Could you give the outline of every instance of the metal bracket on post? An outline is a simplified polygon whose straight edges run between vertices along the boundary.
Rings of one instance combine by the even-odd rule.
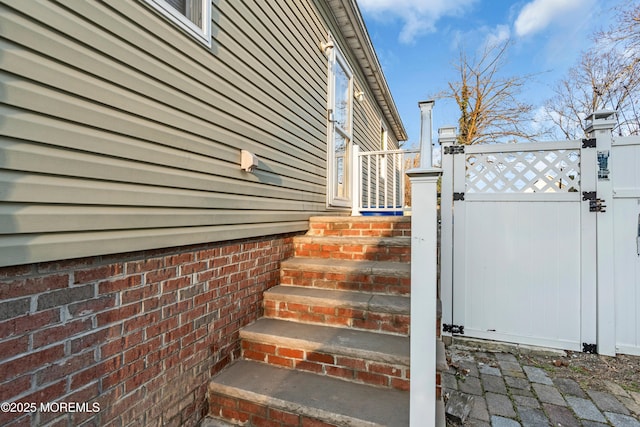
[[[450,146],[444,147],[444,154],[464,154],[465,152],[464,145],[454,145]]]
[[[591,191],[589,192],[585,191],[583,192],[582,193],[582,200],[584,201],[591,200],[595,200],[596,198],[596,193],[595,191]]]
[[[464,201],[465,199],[465,193],[455,192],[453,194],[453,201]]]
[[[589,212],[606,212],[606,206],[603,199],[597,198],[596,192],[582,192],[582,201],[589,201]]]
[[[595,138],[592,138],[588,139],[582,139],[582,148],[596,148],[596,140]]]
[[[597,344],[582,343],[583,348],[583,352],[585,353],[594,354],[598,354],[597,348]]]
[[[600,213],[606,212],[606,205],[604,205],[604,200],[600,199],[596,199],[594,200],[590,200],[589,203],[589,208],[590,212],[602,212]]]

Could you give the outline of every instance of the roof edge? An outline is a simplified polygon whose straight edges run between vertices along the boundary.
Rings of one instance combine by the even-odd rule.
[[[408,137],[382,69],[356,0],[326,0],[344,35],[345,30],[351,30],[356,37],[345,38],[353,51],[362,50],[364,58],[356,58],[363,70],[371,69],[371,74],[365,76],[369,84],[374,88],[379,89],[379,93],[373,93],[376,99],[391,126],[398,141],[406,141]],[[338,6],[344,10],[348,19],[339,19],[342,14],[336,13]]]

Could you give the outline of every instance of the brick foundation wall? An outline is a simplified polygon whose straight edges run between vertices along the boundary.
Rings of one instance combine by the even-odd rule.
[[[209,377],[240,356],[239,329],[262,316],[262,292],[278,283],[280,262],[293,255],[293,235],[281,235],[257,239],[46,263],[0,268],[0,402],[13,402],[12,410],[26,410],[27,413],[0,411],[0,426],[68,425],[133,426],[143,425],[195,426],[207,412],[206,391]],[[44,403],[79,402],[99,411],[60,412],[54,407],[55,411],[31,413],[24,403]]]

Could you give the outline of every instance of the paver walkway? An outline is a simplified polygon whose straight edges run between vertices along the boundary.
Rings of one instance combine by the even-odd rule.
[[[586,427],[606,426],[621,427],[640,427],[640,393],[628,392],[615,383],[605,383],[606,392],[582,388],[578,382],[565,378],[555,378],[553,374],[535,366],[528,366],[512,353],[480,351],[455,345],[447,349],[452,365],[443,375],[442,381],[445,394],[462,393],[474,396],[471,411],[463,426],[524,427],[560,426],[567,427],[581,426]]]

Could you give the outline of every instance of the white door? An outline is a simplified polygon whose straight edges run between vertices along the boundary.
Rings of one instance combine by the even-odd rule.
[[[353,80],[352,73],[346,61],[336,46],[335,46],[331,51],[329,58],[329,104],[328,108],[329,116],[328,149],[328,205],[338,207],[351,207],[351,181],[350,160],[352,141],[352,112],[353,102],[352,98],[353,88]]]
[[[615,293],[616,352],[636,355],[640,355],[640,138],[636,137],[615,139],[612,147],[611,166],[613,190],[614,264]]]

